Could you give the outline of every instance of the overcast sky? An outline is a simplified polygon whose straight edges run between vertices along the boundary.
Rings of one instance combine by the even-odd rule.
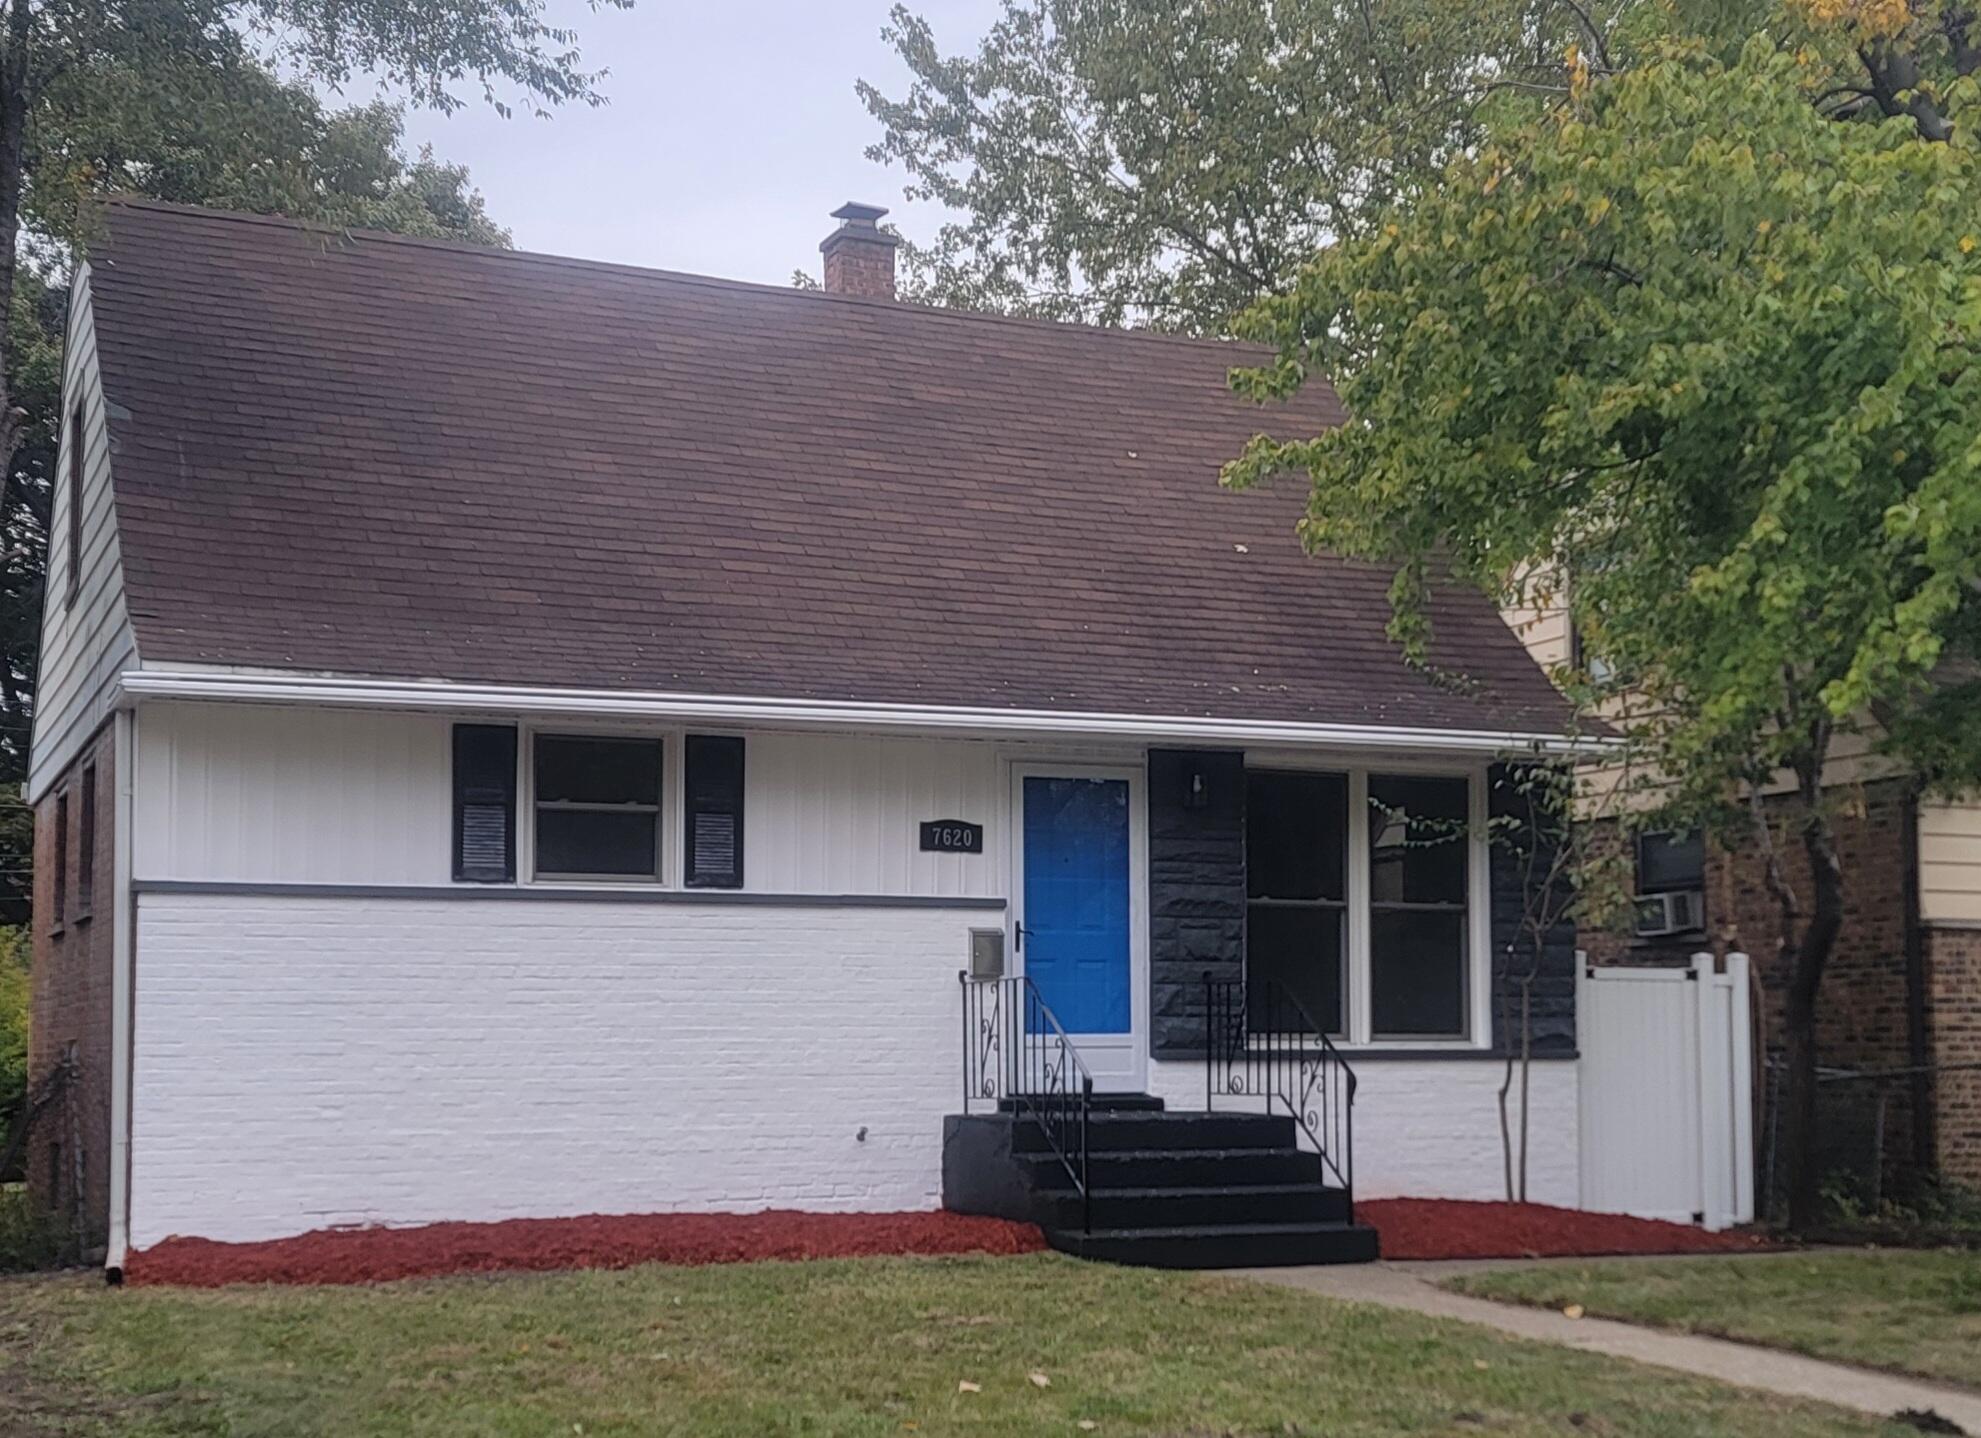
[[[851,198],[890,206],[905,233],[921,239],[933,233],[940,211],[902,202],[904,172],[866,160],[864,150],[880,133],[853,91],[856,79],[872,79],[892,96],[905,89],[906,69],[880,37],[890,0],[641,0],[632,11],[592,11],[580,0],[550,0],[549,19],[578,29],[586,64],[607,67],[610,104],[594,111],[569,106],[546,120],[500,118],[478,102],[452,116],[409,113],[408,140],[432,143],[438,158],[466,164],[493,217],[526,249],[774,283],[786,283],[795,267],[819,273],[818,243],[832,227],[828,212]],[[975,43],[997,13],[997,0],[916,0],[946,53]]]

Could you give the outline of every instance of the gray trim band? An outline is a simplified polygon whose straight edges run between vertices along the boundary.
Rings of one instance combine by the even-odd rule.
[[[684,890],[604,886],[584,887],[479,884],[427,885],[395,885],[151,879],[134,881],[133,888],[137,894],[181,894],[325,898],[564,901],[828,908],[905,908],[1003,911],[1007,902],[1002,898],[917,895],[801,894],[700,889]]]
[[[1412,1048],[1358,1049],[1344,1046],[1339,1051],[1351,1068],[1356,1068],[1367,1062],[1402,1061],[1423,1062],[1505,1062],[1510,1056],[1517,1062],[1520,1055],[1492,1049]],[[1530,1061],[1536,1065],[1560,1062],[1573,1062],[1579,1059],[1579,1051],[1551,1051],[1530,1054]]]

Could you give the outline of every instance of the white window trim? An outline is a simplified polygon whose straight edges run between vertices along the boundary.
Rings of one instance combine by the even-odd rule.
[[[1348,790],[1347,885],[1348,914],[1343,1005],[1348,1030],[1336,1041],[1345,1052],[1422,1051],[1448,1050],[1458,1053],[1488,1050],[1492,1045],[1490,845],[1487,766],[1390,759],[1347,763],[1337,757],[1253,750],[1245,755],[1246,772],[1321,772],[1345,775]],[[1466,950],[1467,1033],[1462,1037],[1374,1038],[1371,995],[1372,917],[1368,803],[1369,779],[1373,773],[1465,779],[1468,791],[1468,842]]]
[[[517,796],[516,872],[518,885],[546,889],[594,889],[602,887],[665,890],[682,888],[683,844],[681,838],[685,812],[682,789],[685,731],[582,722],[519,724]],[[660,803],[657,816],[657,875],[538,876],[536,861],[537,805],[535,783],[535,744],[538,736],[623,739],[656,742],[662,746]]]

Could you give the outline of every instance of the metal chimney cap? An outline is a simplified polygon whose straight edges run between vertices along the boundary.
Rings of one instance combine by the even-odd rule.
[[[830,213],[832,218],[841,220],[851,225],[871,227],[877,225],[878,220],[889,212],[888,208],[854,201],[850,201]]]

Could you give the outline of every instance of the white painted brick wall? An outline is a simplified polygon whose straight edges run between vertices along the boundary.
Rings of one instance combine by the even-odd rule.
[[[148,894],[140,897],[131,1242],[141,1248],[175,1233],[245,1241],[331,1225],[625,1212],[930,1209],[940,1202],[940,1120],[957,1105],[957,980],[969,928],[995,919],[981,910],[640,904],[587,901],[434,900]],[[1356,1117],[1358,1191],[1364,1196],[1501,1197],[1496,1064],[1475,1061],[1364,1061]],[[1535,1064],[1530,1192],[1538,1202],[1578,1202],[1576,1064]],[[1181,1109],[1202,1107],[1201,1065],[1153,1062],[1150,1089]]]
[[[1502,1064],[1477,1060],[1355,1059],[1349,1056],[1359,1080],[1354,1115],[1356,1196],[1372,1198],[1398,1196],[1497,1200],[1506,1197],[1496,1094],[1505,1074]],[[1532,1064],[1528,1184],[1531,1201],[1569,1207],[1579,1204],[1579,1116],[1576,1062],[1552,1061]],[[1202,1108],[1205,1100],[1202,1063],[1159,1061],[1151,1063],[1151,1090],[1177,1108]]]
[[[139,1249],[174,1233],[246,1241],[331,1225],[625,1212],[930,1209],[940,1203],[941,1118],[958,1103],[958,970],[966,960],[966,929],[997,917],[971,910],[145,894],[139,899],[131,1243]]]

